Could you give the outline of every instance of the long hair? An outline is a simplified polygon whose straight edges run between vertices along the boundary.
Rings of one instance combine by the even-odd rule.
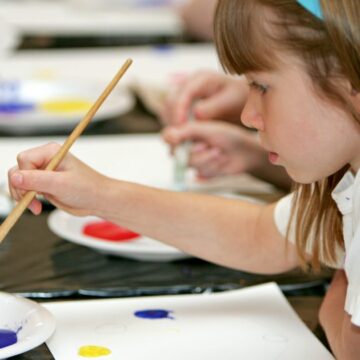
[[[337,105],[360,122],[359,114],[348,99],[343,88],[339,87],[339,80],[348,80],[354,91],[360,91],[360,0],[321,0],[324,20],[319,19],[305,9],[295,0],[219,0],[214,23],[215,40],[220,60],[226,71],[236,74],[249,72],[277,70],[281,65],[280,52],[284,51],[301,59],[316,91],[322,98]],[[342,228],[342,217],[330,194],[350,166],[346,166],[327,178],[312,184],[296,184],[295,193],[287,236],[292,225],[294,224],[296,245],[301,263],[306,269],[306,249],[312,249],[312,268],[318,270],[322,261],[332,264],[336,264],[336,249],[344,247]]]

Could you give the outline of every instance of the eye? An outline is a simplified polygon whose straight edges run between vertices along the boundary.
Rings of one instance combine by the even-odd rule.
[[[267,92],[268,88],[268,86],[261,84],[259,84],[259,83],[255,81],[251,81],[250,83],[249,81],[249,86],[257,91],[258,91],[262,94],[265,94]]]

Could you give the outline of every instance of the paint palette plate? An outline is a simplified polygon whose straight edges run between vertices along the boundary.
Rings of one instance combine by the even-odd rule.
[[[32,349],[42,344],[51,336],[55,329],[55,320],[52,314],[46,309],[40,305],[30,300],[6,293],[0,292],[0,343],[2,347],[0,350],[0,359],[4,359],[8,357],[17,355]],[[4,345],[13,343],[14,344],[4,347]]]
[[[82,79],[80,83],[77,81],[72,82],[63,80],[61,81],[31,81],[4,80],[0,81],[0,130],[5,132],[17,134],[36,133],[40,133],[49,131],[70,130],[81,120],[90,108],[93,103],[103,91],[104,85],[94,81],[89,80],[85,81]],[[125,89],[116,88],[110,95],[99,110],[92,121],[93,122],[104,120],[122,115],[131,109],[134,104],[134,99]]]
[[[100,219],[92,216],[84,217],[76,217],[60,210],[55,210],[50,215],[48,219],[48,226],[54,233],[62,238],[75,243],[89,247],[106,254],[125,257],[143,261],[171,261],[189,257],[191,256],[175,248],[148,237],[143,237],[127,242],[111,242],[104,240],[91,237],[83,234],[82,230],[84,226],[89,223]]]

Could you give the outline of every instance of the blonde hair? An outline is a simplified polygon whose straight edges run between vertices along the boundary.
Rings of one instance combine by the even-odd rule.
[[[360,0],[321,0],[324,20],[319,19],[306,10],[294,0],[219,0],[214,23],[215,40],[219,56],[224,68],[231,73],[241,74],[250,72],[275,70],[282,66],[278,51],[285,51],[301,59],[314,86],[320,96],[345,110],[359,122],[360,116],[347,97],[344,88],[339,87],[339,80],[347,80],[355,91],[360,91]],[[329,263],[336,263],[336,249],[344,247],[342,228],[342,218],[330,194],[349,167],[347,166],[327,178],[312,184],[296,184],[290,225],[294,224],[297,250],[302,264],[306,268],[306,249],[312,248],[312,266],[315,270],[320,268],[320,260]]]

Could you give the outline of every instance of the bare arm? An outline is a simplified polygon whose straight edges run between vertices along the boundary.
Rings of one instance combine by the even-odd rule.
[[[121,182],[109,179],[109,184],[103,187],[105,189],[97,215],[123,225],[154,238],[175,246],[191,254],[219,264],[248,271],[262,273],[276,273],[288,270],[298,265],[295,248],[292,244],[288,244],[287,251],[284,238],[279,234],[273,219],[274,205],[265,206],[242,201],[191,193],[179,193],[154,189],[130,183]],[[114,204],[109,208],[108,203]],[[111,199],[118,199],[114,203]]]
[[[330,345],[337,359],[342,360],[342,359],[346,360],[359,359],[360,353],[360,328],[351,323],[350,316],[344,311],[347,283],[345,272],[341,270],[336,273],[326,295],[320,310],[319,317],[328,339]]]
[[[188,0],[184,5],[180,7],[179,11],[184,23],[185,28],[186,32],[198,39],[207,40],[213,40],[213,19],[217,2],[217,0]]]

